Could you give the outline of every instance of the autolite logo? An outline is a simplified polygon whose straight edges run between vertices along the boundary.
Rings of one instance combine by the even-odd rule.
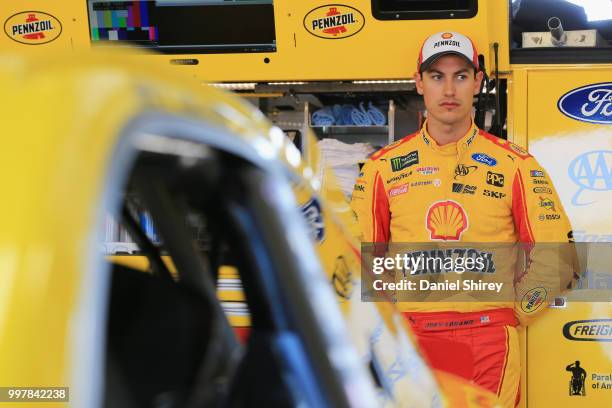
[[[320,38],[329,39],[337,39],[349,37],[359,32],[363,27],[365,23],[365,19],[362,13],[358,10],[352,7],[339,4],[329,4],[313,9],[304,17],[304,26],[308,32]]]
[[[60,36],[62,30],[62,26],[59,20],[53,16],[44,12],[34,11],[25,11],[14,15],[10,17],[5,21],[4,30],[8,37],[17,42],[28,45],[36,45],[48,43],[54,40]]]

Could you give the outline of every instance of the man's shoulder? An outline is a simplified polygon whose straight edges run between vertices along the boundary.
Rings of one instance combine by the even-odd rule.
[[[505,155],[514,161],[518,158],[520,162],[533,157],[523,148],[516,144],[491,134],[481,129],[480,128],[479,134],[485,142],[488,149],[494,154]]]
[[[383,162],[395,157],[407,154],[412,148],[412,150],[416,149],[416,144],[417,138],[420,134],[420,131],[417,131],[404,137],[380,149],[374,153],[370,156],[370,160],[376,162]]]

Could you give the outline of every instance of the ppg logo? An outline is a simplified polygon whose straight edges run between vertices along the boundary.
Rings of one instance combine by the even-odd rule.
[[[612,83],[602,83],[585,86],[581,88],[575,89],[563,95],[559,100],[557,105],[559,110],[568,117],[579,121],[602,124],[612,124]]]
[[[604,191],[612,190],[612,151],[608,150],[602,150],[600,151],[593,151],[587,152],[575,158],[570,164],[568,170],[568,174],[572,181],[580,187],[572,198],[572,204],[578,206],[582,206],[591,204],[595,201],[587,202],[579,202],[580,194],[585,190]]]

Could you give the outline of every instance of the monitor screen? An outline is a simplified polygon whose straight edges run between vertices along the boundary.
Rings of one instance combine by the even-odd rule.
[[[128,44],[152,49],[169,54],[200,53],[263,52],[275,52],[276,48],[273,1],[250,0],[234,1],[210,0],[139,0],[135,1],[101,0],[87,0],[89,14],[90,34],[92,43],[99,46]]]

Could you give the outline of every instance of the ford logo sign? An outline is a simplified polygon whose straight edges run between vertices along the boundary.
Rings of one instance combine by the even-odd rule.
[[[602,124],[612,124],[612,83],[607,83],[593,84],[569,91],[560,98],[557,105],[559,110],[568,117],[579,121]]]
[[[578,206],[592,204],[594,201],[583,203],[579,202],[579,196],[584,190],[603,191],[612,190],[612,151],[608,150],[603,150],[599,151],[590,151],[582,154],[575,158],[569,165],[568,170],[568,174],[571,180],[580,187],[572,198],[572,204]]]
[[[485,164],[486,165],[491,167],[496,166],[497,162],[497,160],[483,153],[475,153],[471,156],[474,161]]]

